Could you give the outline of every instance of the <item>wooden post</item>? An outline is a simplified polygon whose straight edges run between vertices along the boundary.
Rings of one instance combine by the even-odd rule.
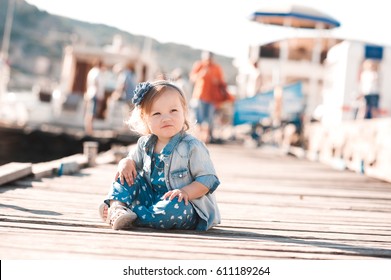
[[[87,162],[88,166],[95,166],[96,164],[96,159],[98,152],[98,142],[92,141],[88,141],[83,143],[83,152],[84,154],[87,158]]]

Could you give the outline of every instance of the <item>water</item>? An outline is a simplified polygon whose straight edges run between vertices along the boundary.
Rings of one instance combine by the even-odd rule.
[[[24,132],[23,130],[15,129],[4,129],[0,128],[0,165],[1,165],[11,162],[27,162],[36,163],[54,160],[79,153],[83,153],[83,143],[86,141],[97,140],[85,137],[81,139],[77,139],[68,134],[51,134],[40,131]],[[99,152],[106,151],[110,149],[113,144],[131,144],[129,143],[122,143],[114,139],[108,139],[99,141]]]

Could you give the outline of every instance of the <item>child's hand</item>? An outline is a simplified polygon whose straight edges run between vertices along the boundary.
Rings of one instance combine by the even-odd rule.
[[[181,202],[183,199],[185,203],[185,205],[188,205],[189,200],[189,196],[187,192],[185,190],[181,189],[176,189],[174,190],[168,191],[168,192],[164,194],[163,199],[167,199],[167,197],[170,201],[176,197],[178,197],[178,202]]]
[[[120,179],[121,184],[124,184],[124,178],[130,187],[134,182],[134,179],[137,175],[136,167],[134,161],[128,158],[123,158],[118,164],[117,171],[115,177],[115,182],[119,177]]]

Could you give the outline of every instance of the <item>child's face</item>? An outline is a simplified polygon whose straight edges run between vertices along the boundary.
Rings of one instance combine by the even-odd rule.
[[[150,131],[158,137],[160,141],[168,142],[171,138],[183,129],[185,120],[184,111],[182,104],[179,97],[179,93],[174,89],[168,88],[156,99],[155,99],[152,105],[150,113],[146,117],[146,121]]]

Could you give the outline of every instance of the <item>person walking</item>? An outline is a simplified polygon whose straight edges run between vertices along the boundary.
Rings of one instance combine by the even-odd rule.
[[[246,97],[252,97],[262,92],[262,77],[261,72],[259,68],[259,63],[257,60],[249,63],[249,69],[247,82],[246,93]]]
[[[191,91],[191,86],[188,79],[184,77],[184,74],[182,69],[178,67],[179,68],[175,68],[171,73],[171,78],[175,85],[176,85],[184,92],[186,100],[187,100],[188,104],[190,103],[191,99],[192,92]]]
[[[203,51],[201,55],[201,60],[195,62],[189,75],[190,80],[193,84],[193,91],[192,98],[195,102],[195,112],[197,123],[198,137],[206,143],[213,143],[217,140],[213,137],[214,121],[214,117],[216,108],[222,100],[221,90],[225,85],[222,67],[215,62],[213,53],[208,51]]]
[[[116,72],[118,72],[117,82],[115,91],[115,95],[117,95],[120,100],[124,101],[131,102],[131,101],[133,97],[133,93],[137,83],[136,73],[135,72],[134,65],[129,63],[130,64],[124,65],[116,65],[119,69],[117,70],[116,68]]]
[[[100,59],[94,63],[94,65],[89,71],[87,75],[87,90],[85,94],[85,99],[86,103],[84,120],[85,126],[85,131],[87,135],[92,135],[93,131],[93,121],[98,115],[104,102],[105,94],[105,87],[104,68],[103,63]]]
[[[253,61],[249,61],[249,69],[247,78],[246,89],[246,97],[248,98],[253,97],[258,94],[261,94],[262,90],[262,77],[260,69],[258,60],[251,60]],[[259,122],[256,122],[251,124],[251,130],[250,134],[251,138],[255,144],[258,148],[261,144],[261,135],[262,127]]]
[[[365,98],[365,113],[364,118],[367,119],[378,117],[379,113],[379,106],[380,88],[379,81],[378,66],[376,62],[368,59],[363,62],[363,69],[360,74],[359,80],[360,84],[361,95]]]

